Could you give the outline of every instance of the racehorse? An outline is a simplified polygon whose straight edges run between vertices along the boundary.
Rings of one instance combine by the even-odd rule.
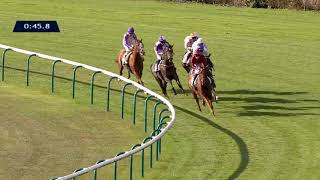
[[[210,74],[209,67],[211,66],[206,66],[206,67],[196,70],[198,75],[195,80],[194,84],[193,86],[192,77],[193,76],[190,71],[189,76],[189,87],[192,92],[198,106],[200,112],[201,110],[201,108],[200,108],[198,96],[202,98],[203,101],[202,102],[203,105],[207,104],[207,105],[210,109],[213,115],[215,115],[214,108],[212,104],[216,99],[217,97],[215,91],[212,84],[214,83],[213,79],[211,79]]]
[[[162,93],[167,97],[168,97],[166,87],[167,87],[167,83],[171,83],[170,84],[174,93],[175,96],[177,93],[172,83],[172,79],[173,81],[174,79],[184,94],[185,92],[180,82],[178,75],[176,71],[176,67],[174,66],[173,59],[174,52],[173,51],[173,45],[168,45],[170,46],[164,46],[162,57],[163,60],[162,61],[159,66],[160,66],[160,70],[159,72],[155,72],[153,71],[154,67],[158,64],[154,63],[150,66],[150,69],[154,77],[158,83],[162,90]]]
[[[132,77],[131,76],[130,74],[132,73],[136,76],[138,83],[142,85],[144,84],[141,78],[142,77],[143,67],[144,56],[145,54],[144,49],[144,45],[141,38],[141,40],[137,40],[137,42],[132,49],[131,53],[127,56],[129,56],[128,60],[128,64],[124,65],[123,66],[122,59],[123,54],[124,56],[125,50],[123,49],[121,49],[117,57],[116,62],[118,65],[119,70],[119,74],[122,75],[122,72],[124,68],[124,66],[126,66],[128,71],[128,78]]]

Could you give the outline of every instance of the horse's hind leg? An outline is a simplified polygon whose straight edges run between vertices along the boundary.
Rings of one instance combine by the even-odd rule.
[[[123,68],[124,68],[122,64],[121,65],[121,61],[117,61],[118,66],[119,70],[119,75],[121,75],[122,77],[123,72]]]
[[[186,95],[185,91],[182,86],[179,80],[180,79],[176,79],[176,82],[179,87],[186,96],[187,94]]]
[[[193,92],[193,95],[195,99],[198,106],[199,111],[201,112],[202,111],[199,103],[199,100],[195,92]]]
[[[205,101],[210,109],[211,112],[214,116],[215,114],[214,109],[212,104],[212,100],[207,98],[204,98]]]
[[[169,82],[172,88],[172,90],[174,93],[174,95],[177,95],[177,93],[175,89],[171,80],[169,80]]]
[[[165,81],[162,82],[160,81],[162,85],[162,88],[161,86],[163,94],[168,98],[170,97],[167,95],[167,89],[166,91],[167,86],[167,82]]]
[[[128,78],[129,80],[131,76],[130,71],[130,66],[129,65],[125,65],[127,66],[128,74]]]
[[[179,78],[175,70],[174,74],[174,78],[177,84],[184,94],[187,95],[185,92],[185,91],[182,86],[180,82]]]

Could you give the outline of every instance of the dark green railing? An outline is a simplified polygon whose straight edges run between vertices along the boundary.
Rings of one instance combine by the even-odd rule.
[[[100,160],[90,167],[77,169],[71,174],[61,177],[57,177],[51,178],[60,180],[65,179],[71,179],[75,180],[78,176],[91,172],[93,172],[92,179],[97,180],[98,178],[98,169],[109,164],[114,164],[114,172],[113,174],[114,180],[117,180],[118,176],[118,161],[128,157],[130,158],[129,173],[129,179],[133,180],[133,168],[134,154],[135,154],[141,151],[141,177],[144,177],[145,168],[144,164],[145,158],[145,152],[146,148],[150,148],[149,164],[151,169],[153,166],[153,144],[156,145],[155,153],[156,161],[158,161],[161,150],[161,139],[168,129],[174,124],[175,118],[175,112],[170,102],[161,96],[135,82],[118,75],[111,72],[107,71],[83,64],[72,61],[32,52],[0,44],[0,48],[4,49],[2,56],[1,78],[3,82],[5,79],[5,70],[6,54],[8,51],[12,51],[22,53],[28,55],[27,59],[26,76],[26,85],[30,86],[30,66],[31,58],[34,57],[41,58],[53,61],[52,65],[51,80],[51,93],[53,94],[55,89],[54,85],[55,73],[55,67],[58,62],[71,65],[73,66],[72,89],[72,98],[75,98],[76,72],[80,68],[88,69],[92,71],[90,87],[90,104],[94,104],[94,86],[95,76],[100,73],[111,77],[107,81],[106,110],[110,112],[110,97],[112,80],[117,79],[125,82],[121,91],[121,119],[124,119],[125,103],[125,98],[126,94],[131,94],[126,92],[126,89],[130,86],[138,89],[132,95],[133,100],[132,113],[132,122],[134,126],[136,123],[137,99],[143,97],[142,95],[138,95],[141,91],[148,95],[144,98],[143,128],[144,132],[148,132],[148,108],[149,101],[154,101],[155,103],[152,110],[152,130],[151,135],[145,138],[141,144],[134,145],[129,151],[118,153],[115,157],[110,159]],[[166,113],[170,113],[170,115],[163,115]],[[166,119],[171,121],[165,122]]]

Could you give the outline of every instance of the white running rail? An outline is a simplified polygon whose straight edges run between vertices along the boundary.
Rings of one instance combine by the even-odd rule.
[[[171,113],[171,121],[167,122],[167,126],[161,129],[160,128],[161,132],[157,135],[152,137],[150,141],[143,143],[138,147],[133,150],[127,151],[123,154],[116,157],[110,159],[106,159],[106,160],[102,162],[83,169],[82,170],[62,177],[58,177],[57,180],[65,180],[73,178],[89,172],[120,160],[130,156],[134,154],[143,150],[162,138],[166,133],[173,125],[175,121],[175,110],[170,102],[166,99],[158,94],[139,84],[135,82],[117,74],[88,65],[60,58],[29,51],[20,49],[6,45],[0,44],[0,48],[4,49],[8,49],[12,51],[28,55],[34,55],[37,57],[53,61],[59,60],[64,63],[76,66],[81,66],[86,69],[94,71],[94,72],[99,71],[104,74],[113,77],[115,77],[125,82],[130,83],[137,88],[142,90],[146,93],[158,99],[164,103],[168,108]]]

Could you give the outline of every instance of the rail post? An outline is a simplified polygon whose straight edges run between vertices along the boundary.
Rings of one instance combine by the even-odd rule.
[[[52,63],[52,67],[51,80],[51,93],[54,93],[54,83],[55,71],[55,67],[56,63],[61,62],[61,60],[56,60]]]
[[[30,65],[30,61],[33,56],[36,56],[36,54],[32,54],[28,56],[27,61],[26,76],[26,85],[29,86],[29,79]]]
[[[124,108],[125,100],[124,102],[125,98],[125,88],[130,85],[133,85],[131,83],[127,83],[123,86],[121,96],[121,117],[123,120],[124,116]]]
[[[110,94],[111,84],[112,80],[118,78],[116,77],[111,77],[107,82],[107,111],[110,111]]]
[[[97,173],[98,169],[96,169],[95,168],[94,173],[93,177],[94,175],[93,179],[96,180],[97,180]],[[97,161],[96,164],[98,164],[105,161],[106,160],[99,160],[101,161]]]
[[[129,179],[132,180],[133,172],[132,174],[133,168],[133,155],[131,155],[130,158],[130,170]],[[137,144],[135,145],[130,149],[133,150],[138,147],[142,145],[141,144]]]
[[[139,92],[143,92],[143,90],[139,89],[134,93],[133,100],[133,117],[132,122],[133,120],[133,125],[135,125],[135,124],[136,120],[135,122],[136,118],[136,102],[137,96]]]
[[[83,66],[75,66],[73,70],[73,74],[72,89],[72,97],[74,100],[75,96],[75,89],[76,75],[77,70]]]
[[[117,180],[117,161],[115,161],[114,164],[114,180]],[[121,155],[124,154],[125,154],[125,152],[121,152],[117,154],[116,157]]]
[[[75,170],[74,173],[78,172],[84,169],[85,168],[82,168]],[[75,176],[72,180],[76,180]]]
[[[171,112],[166,108],[164,109],[162,109],[159,114],[158,121],[159,121],[158,124],[161,124],[163,122],[162,117],[163,113],[167,112]],[[160,138],[159,145],[159,152],[161,155],[161,140]],[[170,116],[165,116],[166,118],[170,118]]]
[[[144,129],[146,133],[147,131],[147,110],[148,108],[147,104],[148,106],[148,101],[154,96],[150,95],[146,97],[148,98],[145,99],[144,110]]]
[[[4,72],[5,60],[5,56],[7,52],[11,50],[9,47],[7,50],[6,48],[3,52],[2,57],[2,81],[4,81]]]
[[[163,117],[159,123],[158,129],[161,129],[162,127],[162,125],[166,125],[168,123],[162,122],[165,120],[163,119],[170,118],[170,116],[166,116],[164,117]],[[161,139],[159,139],[159,154],[161,154]]]
[[[166,108],[164,109],[163,109],[159,112],[158,121],[159,125],[162,117],[162,114],[165,112],[171,112]]]
[[[159,140],[157,140],[156,145],[156,161],[158,161],[159,153]],[[153,131],[152,136],[154,136],[158,135],[161,131],[160,129],[155,129],[157,130]]]
[[[144,150],[145,152],[144,148],[142,151],[141,162],[142,160],[141,165],[141,176],[144,177]],[[150,146],[150,166],[152,169],[152,143]],[[145,143],[150,140],[152,140],[152,137],[148,137],[144,139],[143,143]]]
[[[96,74],[101,73],[101,71],[96,71],[92,74],[91,79],[91,88],[90,95],[91,99],[90,97],[90,103],[93,104],[94,92],[94,81]]]
[[[153,110],[153,131],[156,130],[156,115],[157,107],[161,104],[163,104],[159,99],[158,102],[154,105]]]

